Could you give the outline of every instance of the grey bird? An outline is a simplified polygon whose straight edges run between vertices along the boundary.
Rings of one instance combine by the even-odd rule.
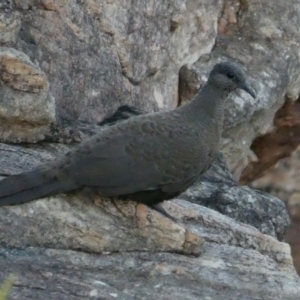
[[[223,125],[225,101],[231,91],[242,89],[255,98],[255,93],[248,84],[246,77],[239,65],[228,62],[223,62],[215,65],[208,78],[207,82],[191,102],[172,111],[153,113],[134,117],[108,128],[84,142],[56,161],[37,167],[31,171],[8,177],[0,182],[0,206],[22,204],[40,198],[79,189],[85,187],[95,188],[100,195],[106,197],[117,197],[121,199],[130,199],[147,205],[169,217],[160,204],[160,202],[174,198],[183,192],[195,182],[199,176],[208,170],[215,158],[218,151]]]

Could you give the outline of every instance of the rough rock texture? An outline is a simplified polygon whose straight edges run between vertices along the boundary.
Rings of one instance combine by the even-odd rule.
[[[253,226],[260,230],[263,233],[273,236],[280,240],[283,240],[286,228],[289,223],[289,219],[284,203],[280,200],[265,193],[251,189],[247,187],[242,187],[235,185],[228,184],[228,182],[219,182],[215,180],[215,176],[210,176],[210,172],[204,176],[202,181],[196,184],[180,197],[184,199],[187,198],[189,201],[204,205],[213,209],[236,220]]]
[[[242,172],[241,183],[249,183],[259,177],[269,168],[281,159],[290,155],[300,143],[299,134],[299,101],[295,102],[299,95],[299,49],[300,34],[295,30],[295,26],[299,21],[299,14],[283,1],[276,1],[276,5],[269,1],[261,1],[253,2],[245,1],[225,1],[221,16],[218,22],[218,34],[215,47],[210,55],[202,57],[198,62],[191,66],[185,66],[180,70],[179,87],[180,103],[190,100],[206,79],[206,68],[215,61],[225,58],[233,58],[247,65],[247,72],[252,74],[258,95],[256,101],[244,94],[240,96],[232,96],[232,101],[228,101],[227,113],[222,150],[227,158],[235,178],[239,178]],[[272,176],[273,169],[269,171],[267,177],[273,178],[274,183],[269,185],[268,191],[273,190],[275,196],[280,196],[295,183],[299,187],[298,176],[289,176],[293,174],[299,174],[299,164],[289,164],[291,171],[284,175],[285,170],[289,169],[283,161],[279,179],[277,172]],[[292,216],[293,224],[287,234],[287,239],[292,246],[293,254],[296,260],[295,264],[300,272],[299,252],[300,254],[299,224],[296,218]],[[293,1],[292,8],[299,7],[299,1]],[[281,191],[276,187],[277,183],[284,187]],[[274,115],[283,103],[286,103],[278,113]],[[295,208],[291,209],[288,203],[289,211],[292,215]],[[264,184],[253,185],[259,188],[263,188]],[[282,175],[287,180],[281,181]]]
[[[291,244],[295,267],[300,275],[300,240],[299,236],[300,228],[300,188],[299,184],[300,180],[300,104],[298,99],[296,102],[287,101],[283,107],[277,112],[274,121],[274,125],[271,131],[263,136],[256,138],[251,147],[252,151],[256,154],[257,159],[249,164],[242,174],[240,182],[248,183],[255,179],[251,184],[252,187],[262,189],[269,192],[285,201],[292,221],[292,225],[288,230],[286,234],[286,240]]]
[[[209,0],[149,1],[99,0],[77,1],[45,0],[18,0],[0,2],[1,85],[0,124],[0,140],[9,142],[40,141],[71,142],[78,141],[100,130],[95,123],[106,123],[105,118],[117,110],[124,115],[132,105],[137,113],[171,108],[190,99],[204,82],[215,61],[233,59],[244,65],[258,94],[256,101],[242,91],[232,96],[227,105],[223,150],[236,179],[250,160],[258,160],[250,146],[256,137],[271,132],[274,115],[287,98],[293,101],[298,98],[300,87],[299,43],[300,1],[296,0],[289,5],[284,1],[239,1]],[[176,224],[141,205],[98,199],[90,190],[38,201],[23,206],[0,209],[0,281],[12,273],[18,276],[9,299],[221,299],[299,299],[300,281],[294,270],[289,247],[282,239],[288,218],[282,204],[278,199],[245,187],[238,187],[220,157],[210,172],[196,185],[178,199],[164,204],[165,208],[180,221]],[[28,170],[40,162],[52,159],[67,150],[69,146],[58,144],[40,144],[23,147],[0,144],[0,175],[4,176]]]
[[[300,228],[300,188],[299,184],[300,180],[300,147],[298,147],[292,154],[291,156],[284,159],[268,170],[264,172],[262,177],[252,182],[252,186],[266,191],[274,195],[279,197],[285,201],[289,213],[292,221],[292,226],[288,228],[285,239],[291,244],[292,251],[295,267],[300,275],[300,240],[299,236]],[[288,149],[287,145],[283,145],[282,149]]]
[[[290,262],[285,261],[285,248],[280,246],[276,250],[281,262],[276,261],[251,249],[246,250],[232,246],[227,248],[221,245],[216,249],[213,243],[206,243],[202,256],[195,258],[169,253],[145,253],[141,252],[117,253],[99,256],[98,255],[51,249],[46,250],[32,248],[24,251],[14,250],[1,250],[1,269],[26,275],[18,278],[9,299],[49,299],[53,300],[60,299],[76,300],[83,299],[215,299],[227,300],[270,299],[298,299],[299,291],[299,282],[295,281],[296,277],[289,267]],[[253,266],[249,257],[253,257],[260,262],[259,266]],[[235,260],[237,256],[241,257],[239,261]]]
[[[12,11],[8,10],[10,11],[2,11],[0,15],[0,44],[2,45],[6,44],[8,45],[12,44],[16,42],[17,36],[21,27],[21,20],[20,13],[16,11]],[[5,7],[1,6],[1,4],[3,3],[0,4],[0,9]]]
[[[251,150],[255,153],[257,159],[249,164],[243,171],[240,180],[241,183],[249,183],[263,175],[264,171],[275,165],[280,159],[290,156],[296,149],[299,144],[300,146],[300,105],[299,101],[293,102],[287,101],[280,110],[276,113],[274,120],[274,125],[271,131],[265,135],[259,137],[255,139],[251,146]],[[293,180],[289,183],[292,184]]]
[[[178,71],[182,65],[194,63],[200,56],[211,51],[217,32],[217,18],[221,8],[221,1],[162,1],[140,1],[136,3],[131,1],[83,1],[79,2],[69,1],[26,1],[26,5],[21,1],[16,2],[16,9],[22,9],[22,26],[16,46],[39,63],[51,83],[50,90],[56,100],[58,117],[72,121],[78,118],[91,121],[99,121],[122,104],[129,104],[148,110],[168,109],[177,105]]]
[[[12,48],[1,48],[0,49],[0,81],[1,85],[0,96],[2,100],[0,104],[0,137],[1,141],[18,142],[28,141],[33,142],[43,139],[50,128],[50,124],[55,121],[55,109],[54,98],[48,93],[49,84],[46,75],[35,65],[30,61],[27,55]]]

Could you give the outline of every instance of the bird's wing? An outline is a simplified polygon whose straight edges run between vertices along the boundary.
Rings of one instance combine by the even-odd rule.
[[[191,177],[196,175],[201,169],[201,164],[204,165],[207,154],[207,150],[204,145],[201,149],[194,149],[195,143],[191,142],[190,146],[183,145],[180,141],[180,134],[176,133],[172,135],[158,131],[154,134],[148,130],[139,132],[123,127],[121,133],[114,129],[107,130],[91,140],[83,144],[70,155],[66,157],[64,169],[73,181],[80,185],[97,187],[103,195],[112,196],[132,193],[144,190],[156,189],[162,186],[178,183]],[[146,125],[141,128],[148,128]]]

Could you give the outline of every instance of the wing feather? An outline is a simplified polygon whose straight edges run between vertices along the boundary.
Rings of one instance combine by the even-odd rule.
[[[194,177],[205,167],[207,155],[207,149],[202,147],[200,150],[199,145],[196,140],[188,145],[181,144],[182,135],[192,134],[190,129],[178,132],[174,132],[174,128],[165,128],[163,130],[150,131],[152,124],[147,124],[147,120],[141,123],[139,132],[136,127],[124,126],[121,127],[122,131],[118,132],[118,127],[114,127],[112,132],[108,130],[87,143],[83,143],[71,156],[68,164],[66,164],[64,170],[71,177],[73,181],[80,185],[95,187],[103,194],[109,194],[110,196],[128,194],[144,190],[148,190],[160,188],[164,185],[175,191],[178,182],[178,189],[181,187],[180,182],[185,182],[190,178]],[[191,138],[195,138],[195,133]]]

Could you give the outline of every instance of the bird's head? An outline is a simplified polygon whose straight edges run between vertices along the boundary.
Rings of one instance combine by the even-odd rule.
[[[218,88],[223,90],[229,92],[236,90],[237,88],[242,89],[248,93],[254,98],[257,97],[253,89],[252,89],[247,81],[246,76],[240,66],[231,62],[223,62],[215,65],[209,76],[208,83],[212,84]]]

